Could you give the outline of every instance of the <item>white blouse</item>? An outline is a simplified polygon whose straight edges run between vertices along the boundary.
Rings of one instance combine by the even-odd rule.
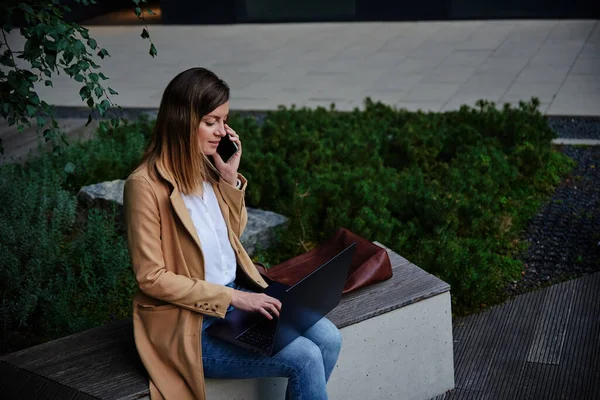
[[[227,227],[220,209],[219,204],[211,184],[205,182],[203,186],[203,196],[182,194],[183,200],[194,224],[201,245],[205,263],[205,280],[212,283],[225,285],[233,281],[236,276],[236,268],[237,264],[234,251],[228,237]]]

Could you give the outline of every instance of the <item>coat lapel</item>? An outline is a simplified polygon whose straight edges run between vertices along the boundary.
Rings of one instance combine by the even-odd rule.
[[[190,215],[178,189],[170,175],[165,171],[159,163],[157,163],[157,169],[160,175],[174,187],[170,196],[170,201],[176,214],[198,247],[201,252],[201,247],[199,238],[197,232]]]
[[[177,188],[174,188],[170,198],[171,203],[174,209],[176,214],[179,218],[200,249],[201,249],[200,241],[198,237],[197,232],[187,208],[180,193]]]

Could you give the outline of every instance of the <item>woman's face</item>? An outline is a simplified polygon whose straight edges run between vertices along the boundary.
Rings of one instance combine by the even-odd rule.
[[[226,102],[203,117],[198,128],[198,138],[201,151],[207,156],[215,154],[220,140],[226,135],[225,126],[229,112],[229,102]]]

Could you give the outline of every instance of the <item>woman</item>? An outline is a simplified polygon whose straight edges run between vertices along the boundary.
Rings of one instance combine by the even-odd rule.
[[[309,400],[327,399],[326,383],[335,365],[341,346],[341,334],[329,320],[323,319],[273,357],[265,357],[204,334],[204,329],[217,318],[224,318],[227,312],[234,308],[261,313],[267,318],[278,316],[281,305],[279,301],[260,292],[267,286],[239,240],[247,221],[244,194],[247,182],[238,172],[242,151],[240,136],[226,124],[229,111],[229,89],[227,84],[210,71],[202,68],[193,68],[178,74],[167,86],[162,98],[153,134],[140,166],[130,175],[125,184],[124,201],[129,251],[139,290],[133,301],[134,336],[139,355],[150,376],[151,399],[205,399],[204,378],[249,378],[273,376],[289,377],[286,398]],[[216,151],[219,140],[233,140],[240,150],[226,164]],[[239,278],[243,278],[252,288],[242,288]]]

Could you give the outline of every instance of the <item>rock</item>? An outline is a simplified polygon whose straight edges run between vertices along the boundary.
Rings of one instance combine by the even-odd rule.
[[[248,221],[244,233],[242,234],[241,241],[248,253],[252,255],[258,248],[267,249],[273,242],[275,231],[279,228],[286,228],[288,220],[285,216],[269,211],[251,208],[247,208],[248,216]]]
[[[124,180],[114,180],[86,186],[82,187],[77,195],[78,200],[84,205],[88,207],[96,207],[103,208],[111,204],[115,203],[122,207],[123,201]]]
[[[282,215],[269,211],[247,208],[248,216],[248,222],[245,231],[242,236],[241,241],[247,251],[251,255],[259,248],[266,249],[273,243],[275,231],[279,228],[283,228],[287,225],[288,219]],[[90,208],[107,208],[116,203],[122,211],[123,199],[124,180],[114,180],[86,186],[80,189],[77,196],[80,206],[82,212]]]

